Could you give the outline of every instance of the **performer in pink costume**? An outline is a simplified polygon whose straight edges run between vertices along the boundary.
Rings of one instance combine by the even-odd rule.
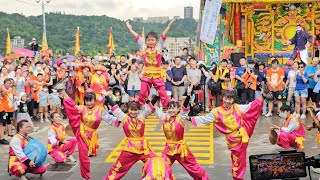
[[[34,162],[27,157],[23,151],[23,150],[27,144],[30,139],[28,135],[31,131],[32,128],[30,123],[26,120],[22,120],[17,123],[17,130],[18,134],[14,135],[10,143],[9,153],[10,157],[9,162],[9,170],[10,174],[17,176],[21,180],[27,180],[26,176],[25,178],[25,173],[40,174],[42,174],[46,172],[46,166],[43,165],[39,167],[36,167]]]
[[[213,123],[217,130],[226,136],[226,140],[228,147],[231,152],[232,168],[232,175],[235,180],[243,180],[243,177],[246,171],[246,151],[248,146],[249,140],[253,132],[256,123],[260,115],[263,104],[264,96],[268,97],[269,100],[272,96],[265,86],[262,91],[263,96],[261,96],[248,105],[239,105],[234,103],[235,98],[235,94],[233,90],[227,90],[223,92],[223,105],[213,109],[210,113],[205,116],[200,116],[194,117],[190,119],[192,122],[194,127],[206,125]]]
[[[185,120],[188,119],[190,97],[193,86],[189,86],[187,92],[187,96],[181,108],[181,112],[179,114],[179,104],[177,100],[173,100],[169,102],[168,107],[168,114],[162,112],[160,108],[156,107],[155,114],[163,123],[162,127],[165,134],[166,140],[165,148],[163,151],[163,156],[167,156],[170,161],[170,166],[177,160],[195,180],[208,180],[209,178],[205,171],[197,162],[195,158],[188,147],[184,139]]]
[[[123,130],[126,136],[126,144],[120,155],[114,165],[113,165],[104,179],[107,180],[117,180],[122,178],[130,169],[136,162],[140,160],[146,162],[149,158],[157,156],[153,152],[148,142],[144,137],[145,123],[145,119],[151,114],[154,109],[151,103],[144,105],[140,110],[140,104],[135,100],[128,103],[128,113],[126,114],[113,102],[109,96],[108,92],[102,91],[103,95],[107,96],[106,99],[108,103],[112,106],[112,112],[123,124]]]
[[[76,137],[78,146],[79,154],[80,168],[81,176],[85,179],[90,179],[90,161],[88,156],[95,151],[98,146],[98,141],[97,128],[99,127],[101,120],[106,121],[110,125],[118,126],[119,124],[118,119],[109,114],[107,110],[102,107],[95,104],[96,100],[96,95],[92,92],[87,92],[85,95],[85,106],[76,106],[75,102],[64,92],[66,91],[61,91],[60,95],[64,100],[64,105],[69,121],[69,123]]]
[[[164,47],[164,42],[166,38],[166,35],[169,31],[175,19],[173,19],[168,25],[166,29],[162,33],[158,43],[158,35],[154,32],[149,32],[146,37],[146,42],[133,30],[131,25],[127,21],[126,24],[128,29],[134,36],[140,47],[140,50],[142,54],[142,58],[144,62],[144,70],[142,74],[142,79],[139,98],[139,102],[141,105],[145,104],[146,100],[150,93],[150,89],[152,85],[156,88],[161,99],[161,103],[165,108],[169,102],[169,99],[166,93],[165,86],[162,76],[162,70],[161,65],[162,61],[162,50]]]
[[[48,154],[52,156],[52,157],[56,163],[62,163],[67,161],[68,160],[73,161],[71,162],[76,162],[76,160],[71,156],[76,148],[77,142],[76,138],[72,138],[66,139],[66,133],[65,128],[59,113],[58,112],[54,112],[49,115],[52,121],[52,123],[50,128],[48,131],[48,143],[47,147],[48,151]]]
[[[145,163],[143,167],[142,180],[175,180],[175,178],[173,174],[171,169],[171,165],[170,161],[167,156],[163,156],[161,157],[154,157],[150,159]]]
[[[283,123],[283,127],[274,126],[269,129],[271,130],[275,129],[279,130],[278,140],[277,144],[281,147],[286,148],[284,149],[296,148],[303,151],[304,150],[305,132],[303,126],[300,121],[295,115],[291,114],[290,110],[291,110],[290,106],[284,105],[280,108],[281,113],[280,114],[281,117],[285,119]]]

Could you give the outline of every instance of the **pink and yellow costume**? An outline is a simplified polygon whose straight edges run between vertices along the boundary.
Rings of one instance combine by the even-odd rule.
[[[76,138],[72,138],[68,139],[68,143],[65,144],[61,144],[66,140],[66,135],[65,128],[63,124],[52,123],[51,127],[48,131],[48,144],[47,146],[48,154],[50,154],[56,163],[60,163],[65,162],[67,161],[67,157],[71,155],[74,151],[76,147],[77,143],[77,142]]]
[[[292,115],[286,119],[283,124],[283,127],[280,128],[280,132],[278,136],[278,140],[277,144],[282,147],[286,149],[294,148],[296,147],[300,150],[304,150],[305,132],[303,126],[300,121],[295,115]]]
[[[150,158],[156,156],[151,149],[149,144],[147,140],[146,140],[144,136],[145,126],[145,119],[151,114],[154,109],[151,103],[143,106],[139,113],[137,118],[133,119],[122,111],[117,104],[112,108],[112,112],[123,124],[123,130],[126,136],[126,144],[115,164],[113,165],[104,179],[107,180],[117,180],[122,178],[136,162],[140,160],[146,162]]]
[[[102,107],[104,103],[104,96],[100,93],[102,89],[108,91],[108,77],[106,73],[105,74],[106,70],[107,69],[103,66],[101,65],[97,65],[94,67],[95,71],[102,71],[102,74],[100,74],[94,73],[91,78],[91,83],[90,87],[96,95],[97,102],[97,106],[98,105]]]
[[[9,162],[9,170],[10,174],[20,177],[26,173],[38,174],[42,174],[46,172],[46,166],[43,165],[39,167],[29,167],[25,164],[23,163],[29,158],[24,154],[23,150],[27,144],[30,138],[24,135],[20,134],[15,134],[10,143],[9,153],[10,157]]]
[[[146,100],[150,93],[150,89],[152,85],[153,85],[156,90],[157,90],[161,100],[162,106],[166,107],[169,102],[169,99],[166,93],[165,86],[162,76],[161,59],[162,61],[162,53],[161,49],[163,49],[163,45],[166,38],[165,35],[161,35],[159,42],[156,48],[147,48],[146,49],[144,40],[138,35],[136,38],[136,40],[139,44],[142,55],[142,59],[144,62],[144,69],[142,75],[141,81],[141,85],[139,99],[138,98],[140,105],[145,104]]]
[[[181,112],[175,117],[170,118],[170,116],[163,112],[157,107],[155,113],[159,119],[163,121],[162,127],[165,134],[166,139],[166,143],[163,152],[163,156],[167,156],[170,161],[170,166],[177,160],[187,171],[195,180],[208,180],[209,178],[205,171],[197,162],[195,158],[188,147],[184,139],[184,133],[185,123],[184,123],[187,118],[189,111],[189,109],[182,107]]]
[[[211,123],[213,123],[217,130],[226,136],[226,140],[228,147],[231,152],[232,168],[232,175],[235,180],[243,180],[243,177],[246,171],[246,150],[248,146],[249,140],[253,133],[254,128],[257,121],[259,117],[263,104],[263,100],[257,99],[251,103],[247,105],[242,105],[234,104],[228,109],[223,106],[218,107],[213,109],[210,113],[205,116],[200,116],[191,118],[194,127],[208,125]]]
[[[69,123],[76,137],[78,146],[79,154],[80,168],[81,176],[86,179],[90,179],[90,161],[88,155],[96,155],[96,150],[98,147],[98,138],[97,129],[99,126],[102,119],[111,125],[118,126],[119,124],[118,119],[109,114],[105,109],[97,105],[90,109],[85,106],[80,105],[78,109],[73,99],[64,99],[64,105],[69,121]]]
[[[86,62],[87,63],[82,63],[80,67],[80,71],[76,74],[76,85],[77,89],[76,94],[76,103],[82,105],[84,104],[84,95],[86,91],[87,90],[89,89],[89,85],[87,83],[83,84],[85,82],[85,78],[82,72],[84,70],[82,69],[88,68],[86,69],[90,70],[92,66],[91,64]],[[89,73],[89,82],[91,82],[91,73]]]
[[[145,163],[143,167],[142,180],[175,180],[175,178],[172,172],[171,168],[171,164],[169,159],[165,156],[163,157],[154,157],[150,159]]]
[[[317,135],[316,133],[315,141],[318,143],[320,143],[320,122],[319,124],[320,116],[320,112],[318,112],[315,116],[315,118],[313,124],[313,128],[317,128],[318,130]]]

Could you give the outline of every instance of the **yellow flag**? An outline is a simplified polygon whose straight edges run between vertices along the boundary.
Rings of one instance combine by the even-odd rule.
[[[80,31],[78,26],[77,28],[76,36],[75,47],[75,56],[77,56],[80,50]]]
[[[42,50],[47,50],[48,49],[48,45],[46,41],[45,43],[45,37],[43,32],[42,41]]]
[[[6,46],[6,56],[10,54],[11,52],[11,42],[9,30],[7,27],[7,31]]]
[[[109,35],[108,50],[110,55],[112,55],[112,51],[113,52],[115,48],[113,39],[112,28],[109,30]]]

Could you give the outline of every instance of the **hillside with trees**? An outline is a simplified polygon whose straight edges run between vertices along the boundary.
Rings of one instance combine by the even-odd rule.
[[[112,26],[113,32],[113,36],[116,49],[115,52],[117,54],[130,53],[139,49],[132,36],[128,31],[124,21],[115,18],[104,16],[85,16],[67,15],[59,13],[48,13],[46,17],[47,36],[49,47],[54,52],[62,51],[63,52],[68,51],[72,53],[74,52],[74,48],[76,29],[79,25],[81,35],[80,40],[81,50],[86,54],[96,53],[98,50],[106,53],[109,35],[108,31]],[[15,36],[20,36],[25,39],[25,47],[28,48],[27,44],[34,37],[36,38],[39,44],[41,44],[42,38],[42,16],[26,16],[19,14],[7,14],[0,11],[0,39],[3,43],[0,43],[0,54],[4,54],[5,50],[6,29],[9,28],[11,39]],[[195,20],[189,19],[179,19],[174,24],[167,37],[191,37],[195,35],[197,24]],[[168,23],[165,24],[155,23],[130,22],[137,33],[141,34],[143,26],[145,29],[145,34],[151,31],[157,32],[159,34],[164,30]]]

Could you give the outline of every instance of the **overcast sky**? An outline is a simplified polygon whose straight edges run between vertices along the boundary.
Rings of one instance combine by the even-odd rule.
[[[66,14],[83,15],[104,15],[124,20],[131,19],[134,17],[142,17],[145,19],[150,16],[168,16],[171,18],[174,16],[180,16],[182,19],[184,15],[184,6],[193,6],[194,19],[198,19],[199,15],[199,10],[200,0],[50,0],[50,3],[46,4],[46,12],[55,12],[59,11],[63,13],[64,11]],[[23,14],[27,16],[34,15],[38,15],[42,14],[42,12],[40,4],[36,3],[36,0],[0,0],[0,11],[8,13],[19,13]]]

